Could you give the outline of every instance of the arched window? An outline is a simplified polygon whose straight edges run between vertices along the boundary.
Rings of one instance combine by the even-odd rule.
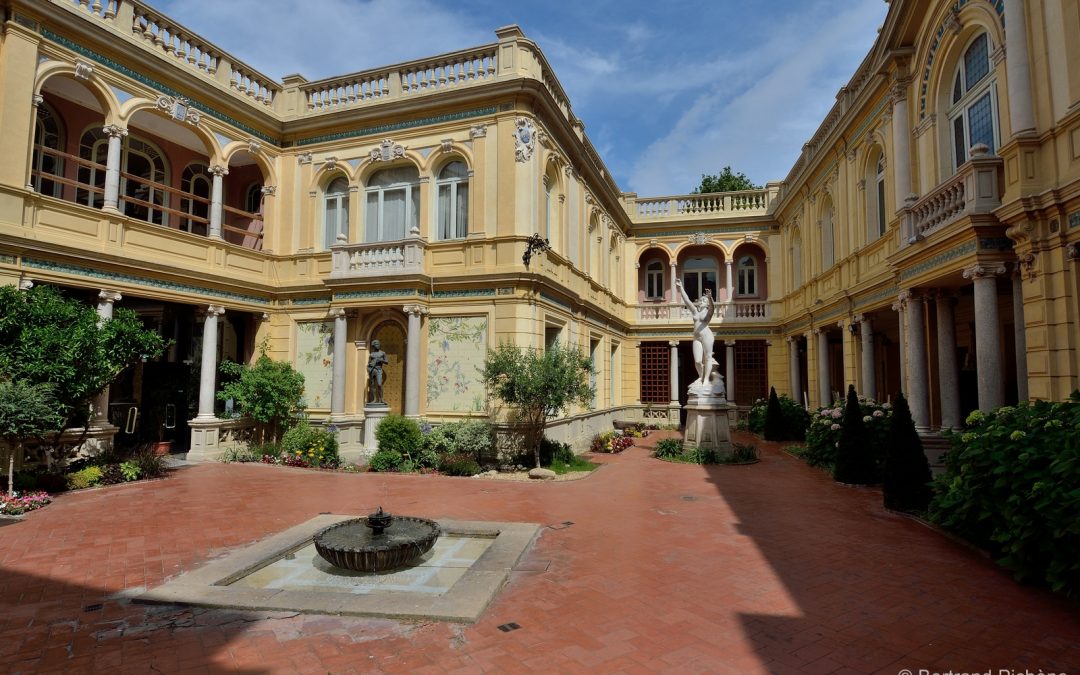
[[[755,296],[758,294],[757,273],[757,263],[754,257],[747,255],[740,258],[737,264],[737,296]]]
[[[209,218],[209,209],[212,180],[209,174],[208,167],[202,163],[191,163],[184,169],[181,182],[181,190],[189,195],[181,198],[180,203],[180,210],[188,214],[188,218],[181,219],[180,228],[188,232],[205,236],[207,235]]]
[[[248,187],[245,196],[245,210],[253,214],[262,214],[262,209],[263,195],[262,190],[263,186],[262,183],[254,183]]]
[[[553,196],[554,182],[550,175],[545,175],[543,179],[544,197],[544,222],[543,237],[550,242],[553,230],[554,210]]]
[[[452,161],[442,168],[437,179],[438,213],[438,240],[460,239],[466,237],[468,232],[468,212],[469,178],[466,165],[460,161]]]
[[[154,144],[135,136],[129,135],[124,137],[121,148],[120,211],[129,217],[157,224],[168,224],[167,216],[160,207],[168,207],[168,194],[165,189],[169,181],[165,155]],[[96,166],[81,166],[79,172],[79,182],[93,186],[98,189],[77,191],[77,201],[98,207],[103,206],[104,192],[105,166],[107,162],[108,139],[101,129],[92,129],[83,134],[80,144],[80,157],[95,162]]]
[[[683,271],[682,275],[683,285],[689,297],[695,301],[708,289],[715,301],[717,297],[718,264],[716,259],[712,257],[693,257],[686,260],[683,264]]]
[[[797,289],[801,286],[803,281],[802,266],[802,247],[801,236],[797,228],[793,233],[791,252],[793,290]]]
[[[663,299],[665,289],[663,263],[655,260],[647,264],[646,269],[646,298],[650,300],[658,300]]]
[[[879,155],[876,165],[875,185],[876,193],[876,214],[877,236],[884,236],[887,222],[886,217],[885,194],[885,163],[883,155]]]
[[[954,76],[948,116],[950,121],[954,153],[954,167],[958,167],[968,160],[970,148],[976,144],[986,144],[993,155],[997,147],[997,107],[995,79],[990,59],[991,45],[988,34],[984,32],[977,36],[966,49]]]
[[[348,180],[344,177],[337,177],[327,186],[324,196],[323,249],[328,250],[337,243],[339,235],[348,238],[349,219],[348,206]]]
[[[63,188],[62,183],[49,179],[48,176],[63,176],[63,159],[53,151],[62,151],[64,147],[63,140],[63,132],[60,120],[55,110],[44,101],[37,106],[32,164],[32,185],[37,193],[60,198]]]
[[[415,228],[418,228],[418,217],[420,205],[419,182],[419,173],[415,167],[408,166],[381,170],[372,175],[366,188],[365,241],[369,242],[401,240]]]
[[[822,271],[832,267],[835,262],[833,212],[831,205],[824,210],[820,222],[822,255],[821,253],[822,267]]]

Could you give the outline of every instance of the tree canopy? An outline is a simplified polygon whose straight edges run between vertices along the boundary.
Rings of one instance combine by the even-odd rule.
[[[239,411],[257,423],[264,440],[279,441],[282,433],[290,427],[299,413],[303,411],[304,376],[289,363],[270,359],[265,343],[261,348],[261,355],[253,365],[224,361],[219,368],[224,375],[235,379],[224,384],[216,396],[222,400],[233,399]]]
[[[118,377],[123,370],[141,360],[157,358],[165,349],[165,340],[155,331],[145,328],[136,313],[128,309],[116,308],[112,320],[101,322],[95,308],[63,295],[57,288],[42,285],[23,291],[11,286],[0,286],[0,378],[35,385],[49,385],[56,402],[56,411],[68,427],[82,425],[87,422],[90,400]]]
[[[691,192],[694,194],[700,194],[720,192],[742,191],[760,189],[761,186],[756,185],[742,172],[734,173],[730,165],[724,167],[720,174],[702,174],[701,184]]]
[[[557,342],[542,351],[503,343],[494,350],[489,350],[481,374],[488,391],[516,411],[518,422],[528,447],[532,449],[537,467],[540,467],[540,446],[547,419],[566,411],[573,403],[588,407],[593,400],[594,390],[588,381],[593,366],[591,360],[573,348],[564,348]]]

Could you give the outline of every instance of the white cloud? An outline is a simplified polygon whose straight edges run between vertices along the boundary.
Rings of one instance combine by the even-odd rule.
[[[459,12],[452,11],[432,0],[221,0],[150,0],[151,4],[172,18],[200,33],[253,67],[276,79],[284,75],[298,72],[311,80],[368,69],[496,41],[493,32]]]
[[[696,97],[673,125],[670,132],[646,146],[635,161],[629,187],[641,195],[686,193],[698,184],[701,173],[715,173],[728,164],[759,182],[782,179],[794,162],[803,143],[809,139],[833,103],[836,90],[848,80],[872,43],[873,33],[867,30],[880,16],[881,9],[868,3],[844,4],[843,11],[822,11],[822,7],[814,7],[813,17],[830,17],[808,33],[809,16],[793,16],[779,25],[767,44],[753,51],[754,60],[742,60],[750,69],[734,82],[719,81]]]

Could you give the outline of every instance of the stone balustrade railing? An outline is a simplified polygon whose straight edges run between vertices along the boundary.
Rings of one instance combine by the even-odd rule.
[[[770,302],[757,300],[736,300],[729,303],[716,303],[714,312],[713,323],[720,323],[765,321],[771,318]],[[692,321],[689,311],[683,303],[645,303],[634,305],[637,322],[650,323],[679,323]]]
[[[772,196],[768,189],[721,193],[696,194],[676,196],[643,198],[633,197],[628,207],[631,217],[636,220],[645,220],[667,218],[734,217],[753,215],[765,215],[768,211]]]
[[[360,72],[304,84],[300,88],[308,112],[313,112],[341,109],[420,94],[449,90],[495,79],[497,71],[497,44],[411,62],[390,67]]]
[[[913,244],[967,215],[989,213],[1001,205],[1001,186],[1003,161],[1000,157],[988,155],[986,146],[980,144],[971,149],[972,158],[960,167],[957,173],[922,198],[911,202],[905,207],[901,245]]]
[[[398,241],[354,244],[341,243],[331,247],[332,257],[331,278],[379,277],[420,273],[424,272],[426,243],[417,237]]]

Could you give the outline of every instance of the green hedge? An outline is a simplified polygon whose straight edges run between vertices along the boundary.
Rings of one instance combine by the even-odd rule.
[[[793,440],[800,441],[805,440],[807,429],[810,425],[810,414],[797,402],[785,394],[781,394],[777,397],[780,405],[783,421],[783,433],[786,440]],[[748,415],[747,428],[752,432],[760,435],[764,435],[769,398],[761,398],[754,402]]]
[[[1080,593],[1080,414],[1080,394],[1074,393],[1072,401],[1055,403],[1041,402],[1002,407],[987,416],[975,411],[967,420],[968,430],[952,436],[953,448],[946,456],[946,472],[936,481],[936,495],[929,509],[932,521],[989,550],[999,563],[1012,571],[1019,580],[1045,583],[1055,591],[1074,596]]]

